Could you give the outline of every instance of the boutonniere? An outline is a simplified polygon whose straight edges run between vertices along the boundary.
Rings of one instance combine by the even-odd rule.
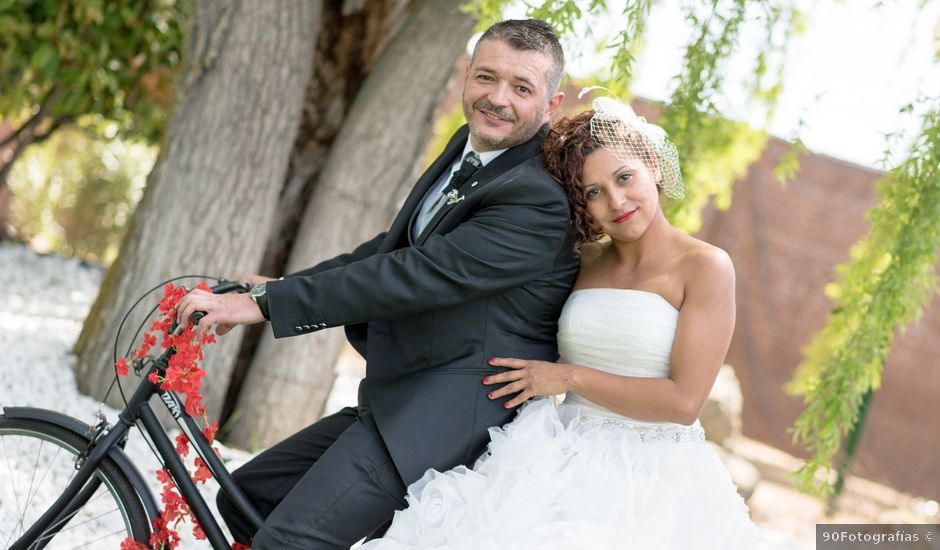
[[[447,195],[447,205],[452,205],[465,199],[465,195],[459,195],[458,189],[452,189]]]

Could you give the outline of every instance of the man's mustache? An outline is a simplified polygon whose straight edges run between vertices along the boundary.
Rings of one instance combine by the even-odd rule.
[[[514,118],[507,108],[503,107],[498,107],[484,99],[479,100],[472,105],[475,109],[488,111],[494,114],[498,117],[509,122],[516,122],[515,116]]]

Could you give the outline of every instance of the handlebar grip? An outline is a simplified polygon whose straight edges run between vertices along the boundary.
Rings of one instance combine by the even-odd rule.
[[[215,294],[222,294],[232,292],[248,292],[250,289],[250,285],[236,281],[228,281],[222,280],[216,285],[210,288],[210,291]]]
[[[198,325],[201,319],[207,315],[207,312],[203,311],[196,311],[190,315],[190,322],[194,325]]]

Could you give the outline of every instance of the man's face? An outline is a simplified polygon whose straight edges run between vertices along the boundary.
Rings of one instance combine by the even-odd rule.
[[[546,123],[563,100],[564,94],[559,91],[549,95],[547,75],[553,65],[550,55],[532,51],[517,51],[502,40],[488,39],[477,44],[472,64],[468,67],[462,98],[463,110],[469,126],[471,144],[475,150],[483,152],[511,147],[529,140]]]

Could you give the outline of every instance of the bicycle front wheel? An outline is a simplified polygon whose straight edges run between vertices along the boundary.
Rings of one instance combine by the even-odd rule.
[[[0,415],[0,548],[8,548],[42,515],[63,492],[76,472],[76,457],[86,449],[88,442],[86,438],[58,425],[33,419],[11,418]],[[36,548],[119,548],[123,540],[128,537],[146,543],[150,532],[148,519],[140,499],[133,486],[114,461],[107,457],[98,467],[92,480],[101,482],[86,503],[69,517],[60,519],[61,530],[57,533],[47,532],[37,541]]]

